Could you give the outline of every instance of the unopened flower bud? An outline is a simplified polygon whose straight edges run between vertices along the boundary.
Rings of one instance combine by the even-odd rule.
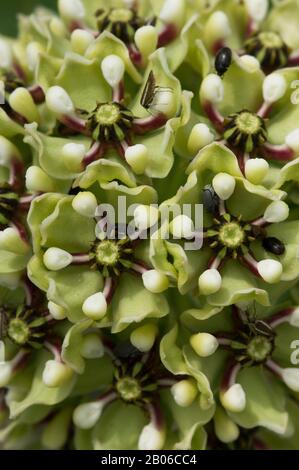
[[[101,64],[101,69],[104,77],[107,83],[113,88],[119,84],[123,78],[125,71],[125,66],[123,60],[119,56],[112,54],[113,55],[106,56],[103,60]]]
[[[75,211],[81,215],[88,218],[92,218],[95,217],[98,204],[97,200],[94,194],[90,192],[86,191],[77,194],[74,198],[72,202],[72,206]]]
[[[62,152],[62,157],[65,164],[70,171],[72,171],[77,172],[82,170],[82,160],[83,160],[86,153],[85,145],[81,144],[73,143],[68,143],[63,147]]]
[[[19,87],[12,92],[9,97],[9,103],[12,109],[24,117],[25,117],[28,122],[39,122],[39,116],[38,109],[31,95],[27,89],[22,87]]]
[[[246,405],[246,395],[243,388],[240,384],[236,383],[225,391],[220,393],[220,400],[224,408],[229,411],[236,413],[241,412],[245,409]]]
[[[161,273],[156,270],[150,270],[143,273],[142,277],[143,283],[146,289],[153,293],[161,293],[168,289],[169,285],[169,281],[166,275],[165,275]]]
[[[158,42],[158,35],[157,30],[154,26],[146,25],[141,27],[136,31],[135,36],[135,43],[140,52],[144,58],[147,58],[156,50]]]
[[[7,386],[12,378],[13,374],[13,370],[12,366],[10,362],[0,362],[0,388],[5,387]]]
[[[29,250],[29,246],[28,245],[20,236],[19,231],[14,228],[9,227],[0,232],[0,249],[6,250],[11,252],[14,253],[22,255],[26,254]]]
[[[142,352],[147,352],[151,350],[155,342],[156,337],[158,332],[156,325],[151,323],[149,323],[135,329],[130,336],[130,340],[133,346],[137,349]]]
[[[240,433],[238,427],[229,417],[221,407],[218,407],[214,416],[214,425],[215,433],[218,439],[222,442],[227,444],[233,442],[238,438]]]
[[[48,309],[52,317],[56,320],[61,321],[59,320],[64,320],[66,317],[66,312],[65,308],[51,301],[49,301],[48,304]]]
[[[26,180],[26,188],[31,192],[52,192],[54,188],[53,181],[40,167],[36,166],[32,166],[27,169],[25,178]]]
[[[4,136],[0,136],[0,165],[3,166],[9,167],[11,163],[11,160],[15,157],[20,157],[20,155],[19,151],[15,145],[6,138]]]
[[[263,95],[265,102],[270,103],[270,104],[274,103],[283,97],[287,89],[287,84],[285,79],[282,74],[274,72],[265,78],[263,84]]]
[[[208,333],[197,333],[199,334],[192,335],[190,338],[190,343],[192,347],[199,357],[208,357],[214,354],[218,348],[219,344],[217,338],[214,336]]]
[[[199,278],[198,283],[199,290],[201,295],[211,295],[219,291],[221,287],[222,283],[222,279],[220,274],[218,270],[213,268],[205,271],[201,274]]]
[[[295,327],[299,328],[299,307],[297,307],[292,313],[290,319],[290,324],[294,327]]]
[[[270,284],[278,283],[281,279],[283,268],[280,262],[270,259],[266,259],[259,262],[258,261],[257,268],[260,275],[264,281]]]
[[[265,159],[259,158],[254,158],[248,160],[245,165],[245,175],[248,180],[252,183],[255,184],[259,184],[263,181],[267,174],[269,170],[269,164]]]
[[[9,69],[12,67],[13,63],[13,55],[11,46],[8,41],[4,40],[5,39],[0,39],[0,68],[3,69]]]
[[[72,51],[80,55],[84,55],[86,51],[90,45],[95,40],[93,35],[89,32],[85,30],[81,29],[77,29],[72,32],[71,37],[71,43]]]
[[[165,429],[159,429],[152,423],[150,423],[144,427],[140,435],[138,445],[138,450],[162,450],[165,442]]]
[[[254,73],[261,69],[260,63],[256,57],[249,55],[245,54],[237,59],[237,62],[240,67],[248,73]]]
[[[297,157],[299,154],[299,128],[298,128],[294,130],[287,135],[285,141],[286,145],[294,151]]]
[[[190,134],[188,141],[188,149],[191,154],[196,154],[199,150],[213,142],[215,140],[215,136],[214,135],[206,124],[202,123],[197,123],[193,128]]]
[[[216,193],[219,197],[221,199],[225,201],[226,200],[230,198],[234,192],[236,184],[235,178],[232,176],[226,173],[219,173],[213,178],[212,185]]]
[[[94,359],[103,357],[104,353],[104,346],[102,341],[99,335],[95,333],[88,333],[83,337],[81,345],[81,356],[87,359]]]
[[[134,219],[135,225],[137,229],[142,231],[147,229],[153,226],[158,222],[159,216],[159,210],[154,206],[138,205],[140,206],[137,206],[134,212]]]
[[[189,239],[193,237],[194,237],[194,224],[191,218],[185,215],[180,215],[176,217],[175,217],[170,224],[170,230],[173,236],[179,239]]]
[[[43,259],[46,268],[52,271],[58,271],[63,269],[70,265],[72,263],[73,259],[72,255],[66,251],[59,248],[52,247],[47,250],[44,254]]]
[[[125,153],[125,158],[128,164],[137,175],[143,174],[145,171],[149,161],[149,154],[146,146],[142,144],[138,144],[128,147]]]
[[[59,362],[55,360],[48,360],[45,365],[43,373],[43,381],[47,387],[52,388],[56,388],[61,386],[68,382],[73,376],[73,370],[67,365],[63,363]]]
[[[59,0],[58,5],[58,9],[61,16],[62,17],[69,21],[79,21],[85,18],[85,11],[84,6],[81,0]]]
[[[74,412],[73,417],[74,424],[80,429],[90,429],[96,424],[100,417],[102,413],[104,404],[100,401],[93,402],[82,404],[77,407]]]
[[[263,218],[269,223],[279,223],[285,221],[289,216],[289,208],[287,204],[283,201],[273,201],[266,209]]]
[[[194,401],[198,393],[198,389],[194,380],[186,379],[187,380],[182,380],[178,382],[171,387],[171,392],[174,399],[177,404],[182,407],[187,407],[191,405]]]
[[[221,79],[218,75],[214,74],[208,74],[204,79],[201,85],[200,93],[202,100],[207,101],[214,104],[217,104],[223,101],[224,95],[224,88],[223,83]]]
[[[62,87],[56,86],[52,86],[54,87],[49,88],[46,94],[46,104],[50,111],[57,115],[69,115],[74,113],[75,109],[74,105],[70,97],[66,91]]]
[[[31,42],[27,45],[26,49],[26,53],[28,66],[31,71],[34,72],[38,64],[40,55],[44,50],[42,46],[37,42]]]
[[[299,392],[299,368],[286,368],[282,370],[282,379],[287,386],[289,388],[293,391],[295,392]]]
[[[161,10],[159,14],[159,19],[165,23],[168,24],[180,24],[184,21],[185,15],[185,1],[183,0],[165,0]]]
[[[263,21],[267,14],[268,10],[268,0],[245,0],[245,5],[250,16],[255,22],[259,23]]]
[[[107,302],[105,297],[103,293],[102,292],[98,292],[98,293],[92,295],[85,300],[82,307],[83,313],[89,318],[95,321],[99,321],[100,320],[106,315],[108,306],[107,307]]]

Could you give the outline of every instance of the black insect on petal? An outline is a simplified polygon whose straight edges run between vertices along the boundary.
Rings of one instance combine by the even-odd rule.
[[[215,69],[219,76],[223,76],[226,72],[230,66],[232,61],[232,53],[231,49],[227,47],[223,47],[217,54],[215,60]]]
[[[267,251],[276,255],[283,255],[285,252],[285,246],[283,242],[282,242],[278,239],[274,237],[268,237],[263,240],[263,248]]]
[[[203,192],[203,204],[205,209],[210,213],[214,215],[218,212],[219,204],[220,200],[218,196],[211,185],[208,185],[204,187]]]

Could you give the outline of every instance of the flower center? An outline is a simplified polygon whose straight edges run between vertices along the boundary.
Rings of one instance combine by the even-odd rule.
[[[96,248],[96,259],[99,264],[105,266],[109,266],[111,267],[116,265],[119,260],[120,256],[120,252],[118,244],[113,241],[109,240],[104,240],[99,243]]]
[[[114,23],[116,22],[120,22],[125,23],[130,22],[133,18],[133,13],[131,10],[123,8],[117,8],[119,9],[114,9],[110,12],[109,17],[108,17],[110,21]]]
[[[24,345],[28,342],[30,335],[30,330],[27,324],[22,320],[18,318],[17,318],[10,320],[8,327],[8,335],[12,341],[19,345]]]
[[[271,32],[262,32],[259,34],[259,38],[264,47],[269,48],[279,48],[283,46],[283,42],[281,38],[278,34]]]
[[[258,132],[260,128],[261,123],[259,117],[252,113],[245,111],[239,114],[236,120],[236,123],[238,128],[240,132],[248,134],[254,134]]]
[[[118,380],[116,385],[116,389],[120,396],[123,400],[129,402],[138,400],[141,397],[142,393],[141,387],[136,379],[129,377],[123,377]]]
[[[118,120],[120,116],[119,108],[114,104],[102,104],[104,105],[100,105],[96,112],[96,118],[99,124],[104,125],[110,125],[115,124]]]
[[[243,111],[231,115],[226,118],[224,128],[224,137],[230,145],[243,151],[249,153],[263,145],[267,140],[267,132],[265,120],[257,115],[247,110],[241,110]]]
[[[236,222],[231,222],[226,224],[225,224],[220,228],[219,233],[219,239],[222,244],[226,247],[228,248],[235,249],[242,245],[243,242],[245,238],[245,234],[241,226]]]
[[[263,336],[258,335],[251,339],[247,347],[247,353],[248,355],[254,362],[259,363],[263,362],[268,358],[272,351],[272,346],[271,341],[267,338]]]

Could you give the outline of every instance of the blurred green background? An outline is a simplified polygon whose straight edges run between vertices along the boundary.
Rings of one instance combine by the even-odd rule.
[[[18,13],[24,13],[28,14],[38,5],[43,5],[54,9],[56,8],[57,0],[6,0],[1,2],[0,28],[0,34],[3,34],[13,36],[16,34],[16,17]]]

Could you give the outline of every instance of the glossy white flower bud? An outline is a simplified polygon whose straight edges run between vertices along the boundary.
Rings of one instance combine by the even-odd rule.
[[[282,264],[278,261],[270,259],[266,259],[259,262],[258,261],[257,268],[260,275],[264,281],[270,284],[278,283],[281,279],[282,274],[283,270]]]
[[[12,378],[13,374],[13,368],[10,362],[0,362],[0,388],[5,387],[7,386]]]
[[[237,413],[241,412],[245,409],[246,405],[246,395],[243,388],[240,384],[236,383],[224,392],[220,392],[220,400],[224,408],[229,411]]]
[[[144,286],[147,290],[153,293],[161,293],[168,289],[169,285],[169,281],[166,275],[165,275],[161,273],[156,270],[150,270],[143,273],[142,278]]]
[[[101,415],[103,410],[104,404],[100,401],[91,402],[79,405],[74,411],[73,417],[73,421],[76,426],[81,429],[90,429],[95,426]]]
[[[265,78],[263,84],[263,95],[265,102],[272,104],[277,101],[283,97],[287,89],[287,83],[285,79],[282,74],[274,72]]]
[[[5,39],[0,39],[0,68],[5,69],[9,69],[12,67],[13,63],[13,55],[12,48],[8,41],[4,40]]]
[[[210,43],[221,39],[225,39],[229,37],[232,32],[229,21],[228,16],[222,11],[218,10],[211,14],[209,18],[206,23],[205,28],[206,37]]]
[[[191,218],[185,215],[178,215],[178,216],[174,218],[170,224],[170,230],[173,236],[179,239],[189,239],[193,237],[194,237],[194,224]]]
[[[42,376],[45,385],[50,388],[56,388],[61,386],[68,382],[73,376],[73,370],[67,365],[63,363],[59,362],[55,360],[48,360],[45,365]]]
[[[142,231],[147,229],[153,226],[158,222],[159,216],[159,210],[155,206],[145,205],[138,205],[134,211],[134,219],[135,225],[137,229]]]
[[[29,123],[34,122],[38,123],[40,119],[39,116],[38,109],[31,95],[27,89],[22,87],[19,87],[10,94],[9,99],[9,103],[12,109],[16,112],[22,116],[26,118]]]
[[[4,136],[0,136],[0,165],[9,167],[11,163],[11,159],[15,157],[19,157],[20,155],[19,151],[15,145],[6,138]]]
[[[258,23],[262,22],[265,18],[267,14],[269,5],[268,4],[268,0],[243,0],[245,1],[245,5],[249,14],[252,19]]]
[[[170,24],[180,24],[183,20],[184,22],[185,14],[185,1],[183,0],[165,0],[161,10],[159,14],[159,19],[165,23]]]
[[[132,146],[128,147],[125,153],[125,158],[128,164],[137,175],[143,174],[145,171],[149,161],[149,155],[148,150],[146,146],[142,144],[137,144]]]
[[[62,152],[62,157],[65,164],[70,171],[72,171],[77,172],[82,170],[82,160],[83,160],[86,153],[86,150],[84,145],[83,144],[73,143],[68,143],[63,147]]]
[[[217,104],[223,101],[224,95],[224,88],[223,83],[221,79],[218,75],[214,74],[208,74],[204,79],[201,85],[200,94],[202,99],[211,103]]]
[[[141,432],[138,443],[138,450],[162,450],[165,442],[165,433],[164,429],[162,430],[158,429],[153,423],[150,423],[144,427]]]
[[[294,327],[295,327],[299,328],[299,307],[297,307],[292,313],[290,317],[290,319],[289,323]]]
[[[186,379],[187,380],[182,380],[178,382],[171,387],[171,393],[175,401],[179,406],[183,407],[187,407],[191,405],[194,401],[198,393],[198,389],[194,380],[190,380]]]
[[[53,247],[47,250],[44,254],[43,259],[45,265],[48,270],[57,271],[64,269],[72,263],[73,259],[72,255],[66,251],[59,248]]]
[[[261,69],[260,64],[260,63],[256,57],[246,54],[237,59],[237,62],[240,67],[244,70],[249,73],[254,73]]]
[[[93,43],[95,39],[93,35],[88,31],[81,29],[77,29],[72,32],[71,37],[71,45],[72,51],[80,55],[84,55],[91,43],[92,44]]]
[[[89,318],[95,321],[99,321],[100,320],[106,315],[108,306],[107,307],[107,302],[105,297],[103,293],[102,292],[98,292],[98,293],[92,295],[85,300],[82,307],[83,313]]]
[[[144,58],[148,57],[156,50],[158,42],[158,34],[157,30],[154,26],[150,25],[146,25],[141,27],[136,31],[135,36],[135,43],[140,52]]]
[[[220,274],[218,270],[213,268],[205,271],[199,276],[198,283],[199,290],[201,295],[211,295],[219,291],[221,287],[222,283],[222,279]]]
[[[216,193],[219,197],[221,199],[225,201],[226,200],[230,198],[234,192],[236,184],[235,178],[227,173],[221,173],[223,172],[219,173],[214,177],[212,181],[212,185]]]
[[[218,348],[219,344],[217,338],[214,336],[208,333],[197,333],[199,334],[195,334],[190,337],[190,343],[195,352],[196,352],[198,356],[203,357],[208,357],[214,354]]]
[[[28,66],[31,71],[35,71],[39,61],[40,55],[44,50],[41,45],[37,42],[31,42],[27,45],[26,50],[26,54]]]
[[[272,223],[279,223],[285,221],[289,216],[289,208],[287,204],[283,201],[273,201],[266,209],[263,217],[267,222]]]
[[[26,183],[26,188],[31,192],[52,192],[54,189],[53,181],[40,167],[36,166],[32,166],[27,169],[25,177]]]
[[[299,153],[299,128],[298,128],[294,130],[287,135],[285,141],[286,145],[292,149],[298,157]]]
[[[49,27],[54,36],[61,38],[65,38],[67,34],[67,30],[64,23],[60,18],[56,17],[55,17],[50,20]]]
[[[293,391],[295,392],[299,392],[299,368],[286,368],[282,370],[282,379],[287,386],[289,388]]]
[[[259,158],[251,158],[246,162],[245,167],[245,175],[248,180],[249,181],[254,184],[260,184],[265,178],[268,173],[269,169],[269,164],[265,159]]]
[[[59,0],[58,3],[58,9],[61,16],[67,20],[72,21],[70,20],[79,21],[85,18],[85,11],[84,6],[81,0]]]
[[[106,56],[103,60],[101,64],[101,69],[104,77],[107,83],[113,88],[119,84],[123,78],[125,71],[125,66],[123,60],[119,56],[112,54],[113,55]]]
[[[57,115],[69,115],[74,113],[75,109],[74,105],[70,97],[66,91],[62,87],[56,86],[52,86],[54,87],[49,88],[46,94],[46,104],[50,111]]]
[[[149,323],[135,329],[130,336],[130,340],[133,346],[137,349],[142,352],[147,352],[151,350],[155,342],[156,337],[158,332],[157,325]]]
[[[214,135],[206,124],[202,123],[198,123],[193,127],[189,137],[187,145],[188,145],[188,149],[191,154],[195,154],[200,150],[207,145],[211,143],[215,140],[215,136]]]
[[[10,252],[22,255],[28,253],[29,249],[29,245],[21,238],[19,233],[17,229],[9,227],[0,232],[0,249],[6,250]]]
[[[87,359],[94,359],[103,357],[104,353],[104,346],[102,341],[99,335],[95,333],[88,333],[83,337],[81,345],[81,356]]]
[[[66,312],[65,308],[51,301],[49,301],[48,304],[48,309],[52,317],[56,320],[61,321],[59,320],[64,320],[66,317]]]
[[[240,433],[238,427],[229,417],[221,407],[218,407],[214,416],[214,425],[215,433],[218,439],[222,442],[227,444],[233,442],[238,438]]]
[[[74,198],[72,202],[72,206],[75,211],[81,215],[88,218],[94,218],[96,214],[96,210],[98,206],[98,203],[96,198],[94,194],[88,191],[85,191],[78,193]]]

